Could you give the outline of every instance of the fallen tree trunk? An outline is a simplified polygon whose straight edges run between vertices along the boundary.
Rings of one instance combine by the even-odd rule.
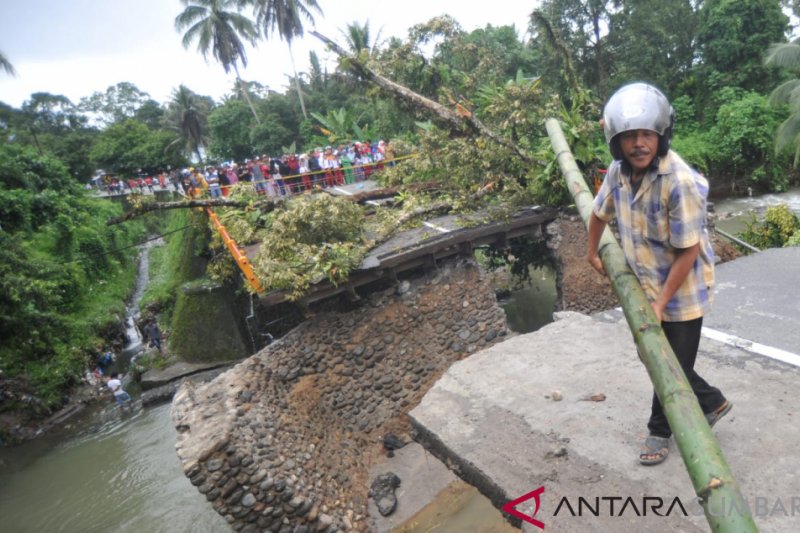
[[[423,96],[379,74],[353,56],[331,39],[312,29],[310,33],[325,43],[338,55],[347,60],[352,69],[363,78],[374,83],[379,87],[398,99],[437,116],[453,129],[461,130],[465,127],[490,139],[496,143],[510,149],[526,162],[533,162],[534,158],[510,140],[499,135],[487,127],[469,111],[456,112],[441,104]]]
[[[256,200],[251,199],[233,200],[226,198],[218,198],[214,199],[190,199],[172,202],[153,202],[145,203],[135,207],[130,211],[118,217],[113,217],[107,221],[107,225],[119,224],[150,212],[174,209],[191,208],[223,207],[244,208],[248,207],[268,212],[273,210],[281,204],[282,200],[274,200],[270,199]],[[430,181],[398,186],[375,189],[358,193],[348,196],[340,195],[341,198],[358,203],[392,197],[403,191],[418,192],[436,191],[445,188],[446,184],[440,181]],[[325,193],[329,191],[322,189]]]
[[[135,207],[130,211],[120,216],[108,219],[106,225],[115,225],[132,219],[150,212],[175,209],[217,207],[233,207],[238,208],[253,207],[268,211],[274,210],[279,203],[271,200],[256,201],[248,200],[231,200],[224,198],[218,198],[214,199],[193,199],[181,201],[169,202],[153,202],[145,203]]]

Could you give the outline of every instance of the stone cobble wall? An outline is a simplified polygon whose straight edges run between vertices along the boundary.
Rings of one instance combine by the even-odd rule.
[[[172,415],[178,434],[177,453],[192,484],[237,531],[293,532],[371,530],[367,516],[368,466],[380,454],[380,435],[406,427],[406,414],[451,363],[495,343],[507,334],[504,314],[496,302],[492,288],[473,260],[459,260],[417,279],[401,282],[399,288],[371,294],[359,308],[346,313],[325,313],[312,318],[276,342],[204,386],[185,385],[174,397]]]

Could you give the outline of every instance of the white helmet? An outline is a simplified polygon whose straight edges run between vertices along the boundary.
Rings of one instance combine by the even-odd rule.
[[[619,143],[618,135],[623,132],[640,129],[655,131],[659,136],[658,156],[664,156],[668,153],[674,122],[674,110],[663,93],[653,86],[648,84],[639,82],[623,86],[613,94],[606,104],[603,115],[605,136],[611,153],[614,159],[621,160],[623,156]]]

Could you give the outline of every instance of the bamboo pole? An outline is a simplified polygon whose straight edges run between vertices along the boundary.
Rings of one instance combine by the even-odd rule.
[[[636,277],[630,269],[617,242],[606,227],[600,242],[600,257],[619,300],[639,351],[640,357],[649,374],[668,420],[683,460],[712,531],[726,533],[753,532],[758,531],[735,480],[682,369],[679,364]],[[592,210],[593,196],[576,164],[564,135],[556,119],[546,120],[548,135],[571,194],[583,220],[587,226]]]

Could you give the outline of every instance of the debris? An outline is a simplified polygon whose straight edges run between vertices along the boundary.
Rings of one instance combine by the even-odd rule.
[[[395,488],[399,487],[401,483],[400,479],[393,471],[377,476],[373,481],[370,488],[369,495],[374,501],[381,515],[386,516],[390,515],[395,509],[397,505],[397,499],[394,493]]]
[[[397,436],[391,433],[389,433],[383,437],[383,445],[386,450],[396,450],[404,447],[407,443]]]
[[[561,392],[557,390],[555,390],[551,393],[551,397],[553,401],[560,401],[564,398]]]
[[[602,393],[596,393],[591,395],[580,398],[579,401],[587,401],[600,402],[605,401],[606,397],[606,395]]]

